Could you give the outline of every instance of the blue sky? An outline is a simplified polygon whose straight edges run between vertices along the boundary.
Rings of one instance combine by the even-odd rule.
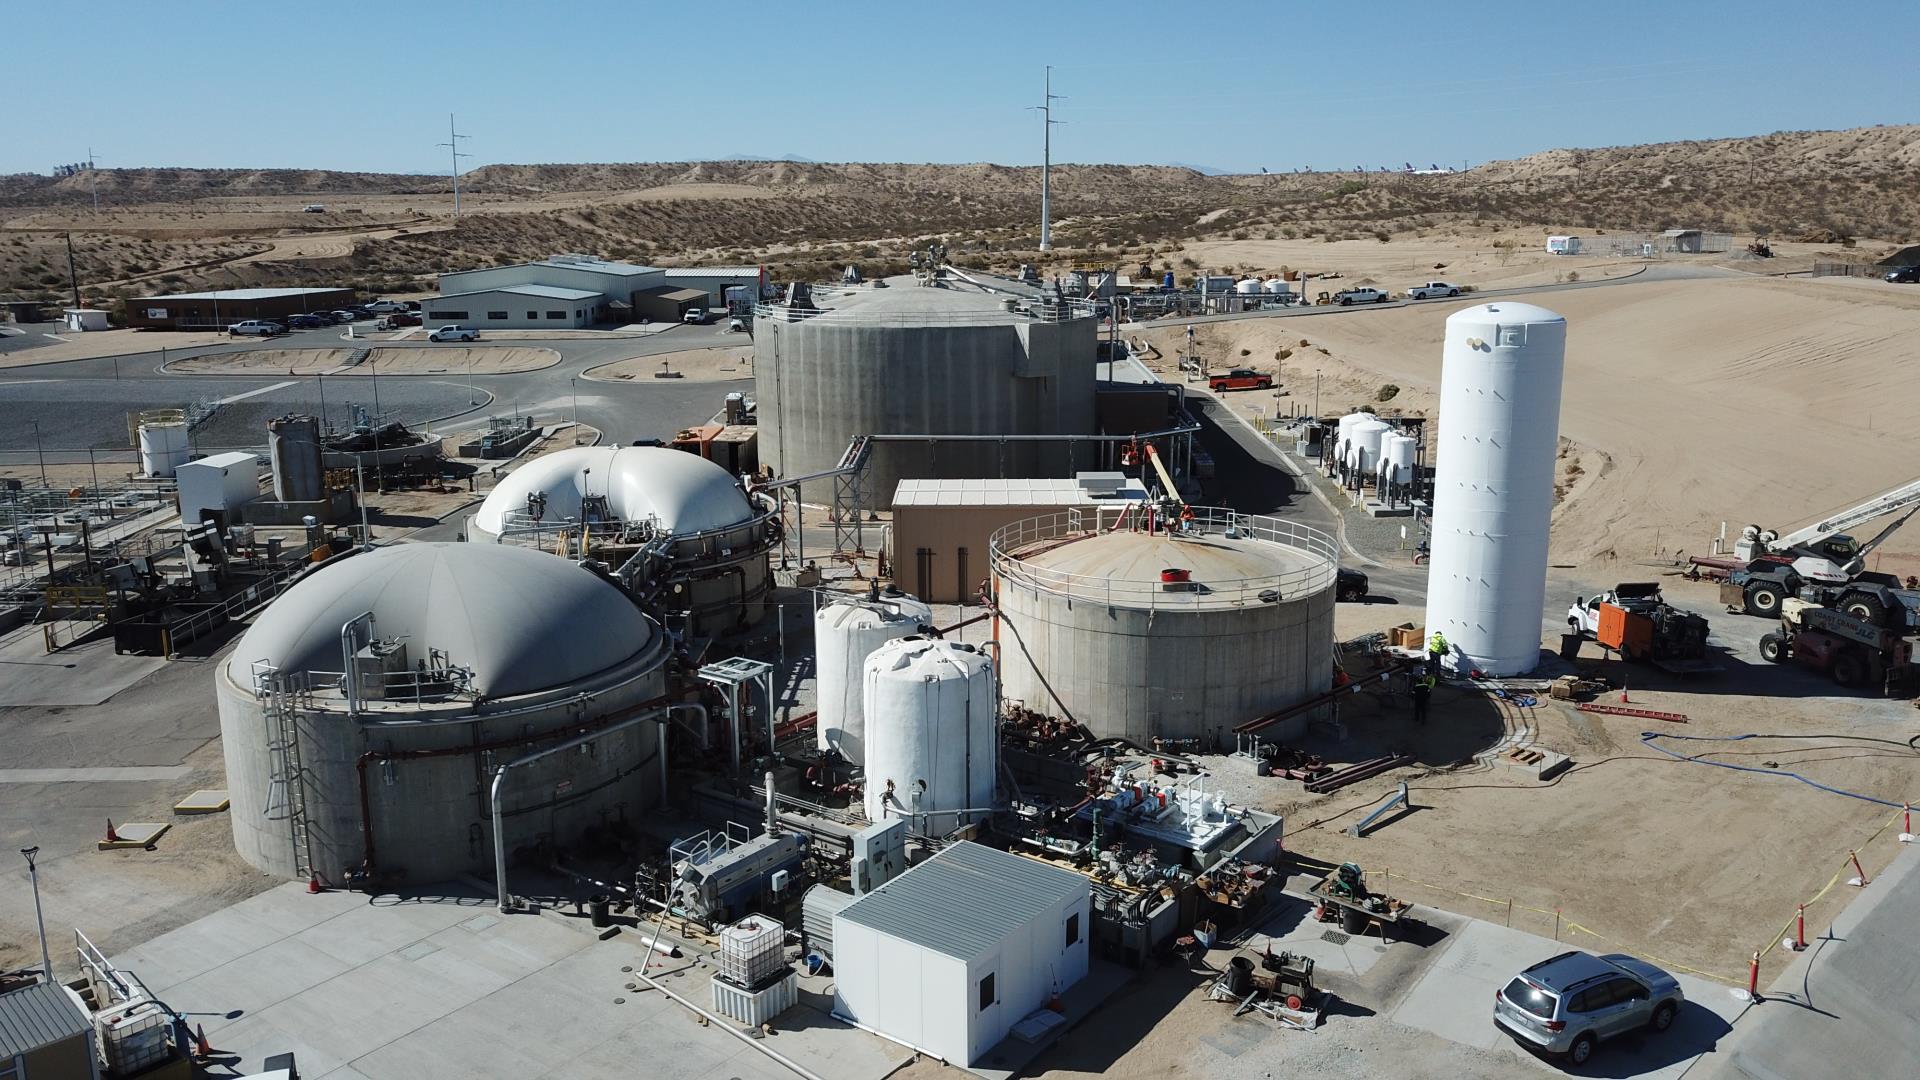
[[[1038,163],[1042,66],[1054,65],[1057,161],[1200,164],[1240,171],[1476,162],[1564,146],[1595,146],[1918,121],[1908,75],[1920,38],[1920,3],[1624,0],[1601,4],[1371,0],[1339,5],[1247,0],[1208,7],[1185,3],[769,3],[753,0],[689,3],[338,2],[106,3],[15,5],[5,16],[3,57],[10,121],[0,145],[0,172],[46,172],[93,149],[101,166],[293,167],[442,173],[448,112],[458,113],[469,167],[489,163],[685,160],[745,154],[822,160]]]

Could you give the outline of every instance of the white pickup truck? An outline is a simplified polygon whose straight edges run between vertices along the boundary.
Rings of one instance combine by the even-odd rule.
[[[287,332],[284,324],[263,320],[247,320],[227,326],[227,331],[230,336],[252,335],[259,336],[274,336]]]
[[[684,324],[703,325],[707,322],[707,313],[704,307],[693,307],[686,310],[683,315]]]
[[[1596,638],[1599,629],[1600,607],[1605,604],[1626,608],[1642,607],[1658,604],[1663,599],[1658,583],[1626,583],[1591,597],[1577,599],[1568,609],[1567,616],[1570,632],[1592,639]]]
[[[1386,303],[1390,298],[1388,293],[1376,288],[1361,286],[1338,291],[1332,298],[1333,302],[1341,306],[1350,306],[1357,303]]]
[[[1446,297],[1456,297],[1460,295],[1461,290],[1459,286],[1445,281],[1430,281],[1407,290],[1407,298],[1415,300]]]

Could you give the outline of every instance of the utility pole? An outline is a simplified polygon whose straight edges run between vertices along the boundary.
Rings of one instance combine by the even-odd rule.
[[[43,961],[42,980],[49,985],[56,981],[50,959],[37,879],[36,857],[40,849],[36,846],[20,849],[20,853],[27,860],[34,899],[36,918]]]
[[[1051,106],[1053,101],[1062,100],[1065,96],[1052,94],[1050,87],[1051,65],[1045,68],[1045,88],[1042,105],[1029,108],[1043,113],[1043,156],[1041,226],[1039,245],[1041,251],[1051,250],[1050,227],[1050,168],[1051,158],[1050,147],[1051,127],[1064,122],[1051,119]]]
[[[77,309],[81,307],[80,294],[77,283],[77,276],[74,252],[70,232],[64,233],[69,267],[69,277],[72,294],[73,306]]]
[[[456,133],[454,121],[454,115],[449,113],[449,141],[437,145],[449,148],[452,161],[451,171],[454,201],[454,217],[458,218],[460,211],[460,190],[459,183],[460,173],[459,158],[471,156],[458,150],[458,140],[470,137]]]

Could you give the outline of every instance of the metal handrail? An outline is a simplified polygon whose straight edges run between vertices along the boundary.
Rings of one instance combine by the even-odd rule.
[[[977,309],[872,307],[834,308],[831,296],[823,296],[817,287],[814,292],[815,308],[796,308],[782,303],[762,302],[754,307],[755,318],[788,323],[823,321],[839,324],[868,326],[981,325],[1004,325],[1017,320],[1040,322],[1064,322],[1097,317],[1095,301],[1049,298],[1019,301],[1013,311],[1001,306]]]
[[[1204,606],[1261,603],[1296,599],[1330,588],[1338,572],[1339,548],[1335,539],[1315,529],[1263,515],[1244,514],[1226,508],[1193,506],[1186,527],[1166,531],[1167,535],[1198,539],[1235,537],[1282,546],[1316,557],[1314,565],[1281,573],[1226,580],[1211,579],[1200,582],[1206,590],[1198,604],[1175,602],[1158,581],[1132,581],[1104,576],[1080,575],[1033,565],[1021,553],[1034,545],[1049,542],[1068,543],[1125,528],[1144,527],[1147,509],[1136,503],[1125,507],[1072,509],[1020,520],[1003,527],[990,537],[990,564],[996,577],[1053,594],[1131,607]]]

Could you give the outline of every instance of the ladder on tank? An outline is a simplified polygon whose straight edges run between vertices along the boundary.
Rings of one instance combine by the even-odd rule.
[[[286,820],[289,825],[296,878],[309,881],[315,876],[308,818],[305,805],[305,776],[301,759],[298,728],[300,717],[311,708],[311,688],[306,672],[281,674],[268,669],[256,674],[256,692],[265,698],[265,719],[268,726],[268,749],[271,766],[268,790],[263,812],[269,820]]]

